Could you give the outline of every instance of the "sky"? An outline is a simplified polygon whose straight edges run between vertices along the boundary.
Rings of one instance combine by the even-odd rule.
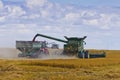
[[[27,41],[31,41],[34,36],[38,33],[58,38],[65,40],[64,36],[73,37],[80,37],[87,36],[86,40],[85,38],[86,43],[85,48],[88,49],[112,49],[119,50],[120,48],[120,42],[119,44],[120,38],[120,10],[120,0],[0,0],[0,47],[15,47],[16,41],[21,40]],[[58,42],[44,38],[40,37],[36,39],[39,41],[46,40],[49,42],[55,42],[63,46],[64,43]]]

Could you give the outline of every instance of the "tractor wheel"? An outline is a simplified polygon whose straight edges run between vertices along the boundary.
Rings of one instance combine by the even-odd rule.
[[[23,53],[19,53],[18,56],[19,57],[25,57],[27,56]]]

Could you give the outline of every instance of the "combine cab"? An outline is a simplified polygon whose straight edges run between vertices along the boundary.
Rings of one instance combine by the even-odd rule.
[[[33,58],[42,57],[42,55],[48,55],[49,53],[46,47],[47,47],[46,44],[48,44],[44,41],[33,41],[35,42],[31,41],[16,41],[16,48],[22,52],[18,54],[20,55],[17,56],[22,57],[32,57]]]

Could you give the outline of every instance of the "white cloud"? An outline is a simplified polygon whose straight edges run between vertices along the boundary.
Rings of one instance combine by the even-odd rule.
[[[36,28],[36,24],[22,24],[22,23],[21,24],[19,23],[19,24],[15,24],[15,23],[14,24],[4,24],[4,25],[1,25],[1,28],[0,28],[1,30],[0,31],[1,33],[3,33],[3,34],[8,34],[9,33],[9,36],[11,34],[11,35],[14,35],[14,34],[17,35],[17,34],[22,34],[23,35],[23,34],[30,34],[35,31],[34,30],[36,30],[37,28]],[[36,28],[36,29],[35,28]],[[34,30],[33,30],[34,29]]]
[[[41,15],[39,14],[32,14],[28,15],[22,16],[23,19],[36,19],[41,17]]]
[[[39,28],[40,32],[42,31],[48,33],[56,33],[54,34],[59,33],[63,33],[65,31],[61,29],[65,28],[62,26],[56,26],[48,25],[44,25],[46,26],[42,26]]]
[[[78,20],[79,17],[80,19],[80,14],[78,13],[69,13],[65,15],[65,20],[70,20],[71,21]]]
[[[45,6],[45,3],[46,5],[48,1],[46,0],[26,0],[26,3],[28,7],[32,9],[32,8],[36,7],[34,8],[38,7],[42,7]]]
[[[6,18],[4,17],[6,16],[1,16],[0,18],[0,22],[4,22]]]
[[[91,25],[95,26],[99,24],[98,20],[96,19],[93,19],[89,20],[83,20],[83,24]]]
[[[4,6],[1,0],[0,1],[0,10],[3,9],[3,5]]]
[[[84,18],[84,15],[83,16],[82,15],[83,19],[81,19],[83,22],[83,24],[89,26],[98,27],[99,30],[99,28],[102,29],[110,29],[114,27],[115,28],[118,26],[120,26],[119,22],[120,23],[119,17],[120,17],[119,15],[115,13],[114,14],[112,13],[108,13],[110,14],[106,13],[98,12],[96,11],[94,15],[90,13],[91,15],[87,16],[87,18]],[[89,15],[89,12],[87,12],[88,13]],[[91,17],[92,16],[94,17]],[[99,17],[98,18],[98,16],[99,16]]]
[[[31,18],[31,19],[34,19],[34,18],[43,18],[43,19],[50,19],[51,16],[54,15],[54,12],[56,12],[56,9],[54,9],[54,12],[52,11],[53,8],[55,8],[55,5],[47,0],[26,0],[26,5],[29,8],[29,11],[27,11],[32,13],[28,13],[29,14],[29,16],[25,18]],[[52,14],[53,13],[53,14]]]
[[[42,10],[41,13],[41,17],[46,18],[48,18],[50,16],[50,12],[46,10]]]
[[[119,25],[115,23],[117,22],[112,20],[114,20],[115,17],[116,19],[116,15],[118,18],[118,15],[116,14],[107,14],[103,13],[105,14],[100,14],[101,18],[99,20],[99,25],[104,29],[112,29],[114,27],[115,29],[117,25],[118,26]],[[117,21],[118,23],[118,20]],[[119,20],[119,22],[120,22],[120,21]]]
[[[12,18],[13,17],[20,17],[26,13],[21,7],[17,6],[10,6],[11,9],[9,9],[9,14],[10,12],[9,16]]]
[[[81,12],[81,16],[82,16],[86,18],[90,18],[91,17],[92,18],[93,16],[93,18],[97,16],[97,12],[93,10],[82,10]]]

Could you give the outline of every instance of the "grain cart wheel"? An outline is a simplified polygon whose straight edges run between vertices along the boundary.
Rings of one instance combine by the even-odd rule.
[[[20,53],[19,52],[18,57],[26,57],[25,53]]]
[[[49,55],[49,53],[48,49],[45,48],[44,50],[44,54],[47,55]]]
[[[37,53],[33,53],[29,56],[32,58],[38,58],[40,54],[41,53],[35,52]]]

